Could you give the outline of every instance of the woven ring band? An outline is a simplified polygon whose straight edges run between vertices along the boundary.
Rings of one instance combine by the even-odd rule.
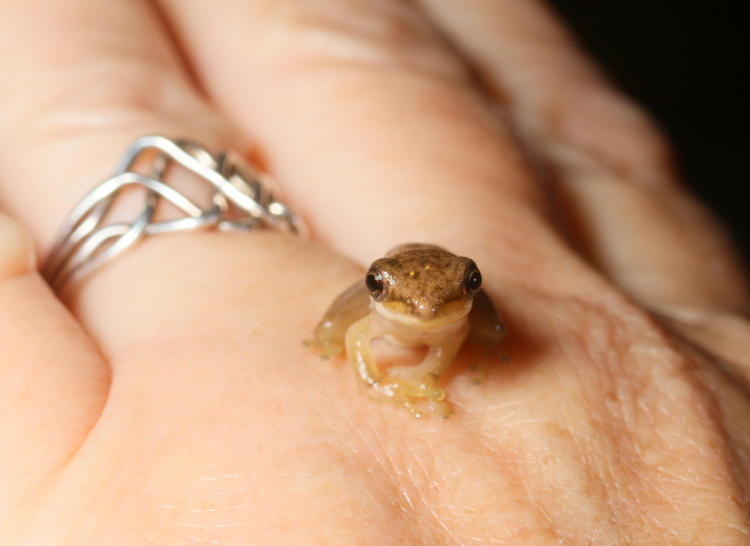
[[[132,143],[118,164],[114,175],[100,183],[79,202],[65,220],[41,273],[57,293],[132,246],[147,236],[171,232],[214,229],[247,231],[263,225],[289,233],[307,235],[306,229],[301,219],[267,190],[269,178],[252,169],[237,153],[223,151],[215,155],[196,143],[185,140],[173,140],[160,136],[143,136]],[[175,165],[184,168],[212,187],[210,204],[202,206],[167,184],[164,179]],[[140,187],[144,194],[143,208],[131,222],[107,222],[108,213],[122,189]],[[155,221],[154,216],[160,201],[170,202],[183,215],[174,219]]]

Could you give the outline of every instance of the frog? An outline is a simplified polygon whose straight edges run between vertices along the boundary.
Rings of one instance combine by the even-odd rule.
[[[392,403],[407,410],[416,418],[424,416],[423,402],[440,417],[447,418],[453,413],[445,399],[447,391],[438,384],[438,380],[454,361],[466,339],[471,338],[486,350],[480,368],[486,366],[486,355],[504,340],[506,329],[491,299],[482,287],[482,275],[473,259],[454,254],[440,246],[423,243],[408,243],[396,246],[371,264],[364,277],[353,284],[336,297],[314,329],[314,338],[307,343],[321,348],[321,358],[327,359],[345,351],[357,382],[363,391],[375,399]],[[426,346],[427,350],[422,362],[409,367],[407,377],[381,370],[373,355],[371,344],[376,338],[384,338],[391,343],[407,347]]]

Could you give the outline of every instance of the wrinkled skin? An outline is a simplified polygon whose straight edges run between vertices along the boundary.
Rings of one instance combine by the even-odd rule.
[[[302,1],[163,0],[157,11],[137,0],[7,1],[0,22],[0,368],[0,541],[3,545],[96,544],[746,544],[750,441],[748,289],[731,250],[715,223],[675,180],[662,138],[638,109],[611,89],[541,4],[530,0]],[[321,361],[301,343],[333,297],[359,276],[372,257],[403,241],[431,241],[476,259],[483,271],[484,285],[508,325],[507,362],[494,361],[482,386],[472,385],[467,354],[445,382],[456,411],[451,419],[415,419],[399,409],[370,400],[357,390],[347,367]],[[33,255],[44,256],[63,217],[79,197],[109,173],[127,143],[145,132],[191,137],[214,147],[253,148],[282,184],[288,203],[308,219],[315,237],[310,242],[265,231],[246,235],[206,233],[153,238],[86,279],[61,301],[50,292],[34,269]]]

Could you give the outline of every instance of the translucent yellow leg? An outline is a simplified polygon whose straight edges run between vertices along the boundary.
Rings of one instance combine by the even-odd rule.
[[[445,391],[436,385],[437,378],[453,361],[465,338],[468,328],[463,329],[448,337],[441,340],[440,344],[430,346],[428,353],[422,363],[414,369],[410,379],[400,379],[384,376],[377,366],[371,352],[370,343],[373,338],[379,337],[385,333],[372,316],[366,316],[350,326],[346,334],[346,344],[347,354],[357,379],[363,389],[374,398],[394,403],[406,409],[417,418],[423,415],[410,398],[428,399],[432,410],[444,417],[450,416],[451,410],[444,401]]]
[[[422,363],[415,367],[409,380],[412,385],[417,385],[423,389],[429,387],[433,389],[433,395],[429,396],[431,408],[442,417],[447,418],[452,412],[450,408],[443,400],[446,391],[435,386],[438,379],[454,360],[464,341],[468,332],[467,327],[441,340],[439,344],[431,345]]]
[[[351,325],[346,334],[346,350],[356,378],[365,392],[377,399],[394,403],[406,409],[417,418],[422,417],[422,413],[408,397],[427,398],[440,401],[445,395],[445,391],[433,385],[409,380],[402,380],[384,376],[377,366],[371,352],[370,343],[373,338],[379,337],[385,333],[372,316],[366,316]]]

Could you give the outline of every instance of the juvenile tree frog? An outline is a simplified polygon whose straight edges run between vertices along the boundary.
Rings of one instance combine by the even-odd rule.
[[[419,419],[423,414],[418,405],[418,400],[427,400],[431,408],[444,418],[450,415],[450,409],[444,400],[446,391],[437,385],[437,380],[453,361],[468,335],[490,350],[505,338],[505,329],[491,300],[481,288],[482,276],[472,259],[455,255],[435,245],[411,243],[395,247],[383,257],[373,262],[364,278],[347,289],[336,298],[314,330],[314,338],[311,343],[322,348],[321,358],[327,358],[345,349],[359,384],[370,396],[397,404]],[[382,372],[373,358],[370,341],[382,337],[403,346],[427,345],[427,353],[422,362],[410,369],[409,377],[405,379]]]

